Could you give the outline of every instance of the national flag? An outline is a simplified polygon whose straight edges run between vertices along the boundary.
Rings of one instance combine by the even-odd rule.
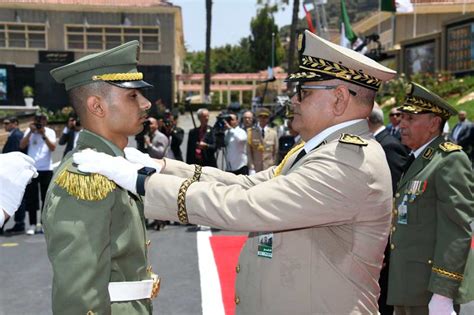
[[[341,16],[340,20],[341,26],[340,45],[344,47],[351,48],[353,43],[357,40],[357,36],[352,29],[349,18],[346,8],[344,0],[341,0]]]
[[[315,33],[315,28],[312,21],[311,11],[306,8],[306,4],[303,4],[303,8],[305,12],[305,16],[307,21],[309,30],[313,33]]]
[[[411,1],[409,0],[381,0],[381,11],[385,11],[402,13],[406,13],[413,12],[413,5]]]

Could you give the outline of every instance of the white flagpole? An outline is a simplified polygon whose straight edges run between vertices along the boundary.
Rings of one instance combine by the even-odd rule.
[[[413,9],[414,17],[413,21],[414,19],[413,26],[413,38],[417,37],[416,36],[417,21],[416,8],[416,0],[413,0]]]

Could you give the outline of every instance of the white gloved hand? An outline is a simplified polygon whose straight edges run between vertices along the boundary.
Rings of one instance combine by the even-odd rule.
[[[428,305],[429,311],[429,315],[456,315],[456,312],[454,311],[453,304],[453,300],[450,298],[437,294],[433,294],[433,295]]]
[[[108,178],[113,181],[118,185],[131,192],[136,194],[137,169],[138,171],[144,165],[132,163],[121,157],[116,157],[97,152],[91,149],[87,149],[80,152],[74,153],[73,156],[74,163],[78,164],[78,170],[82,172],[93,173],[98,173]]]
[[[0,209],[3,209],[9,216],[13,215],[20,205],[25,191],[26,185],[30,182],[33,177],[37,177],[38,175],[37,171],[34,165],[35,161],[30,157],[20,152],[10,152],[12,153],[0,154]]]
[[[249,171],[249,175],[253,175],[257,173],[256,172],[255,169],[250,169]]]
[[[128,161],[145,166],[146,167],[150,167],[156,169],[156,172],[159,173],[162,167],[157,161],[157,160],[152,159],[148,154],[144,153],[143,153],[135,148],[130,147],[126,147],[124,150],[125,156]]]

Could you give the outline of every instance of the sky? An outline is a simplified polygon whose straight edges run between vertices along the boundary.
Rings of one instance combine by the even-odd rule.
[[[237,45],[241,38],[250,35],[250,22],[252,17],[255,17],[257,8],[256,4],[257,0],[213,0],[212,13],[211,47],[218,47],[227,44]],[[205,0],[170,0],[175,5],[180,6],[182,10],[185,44],[188,51],[200,51],[205,49],[206,15],[205,4]],[[284,11],[280,11],[274,15],[276,23],[279,27],[291,24],[292,6],[286,6]],[[302,9],[300,9],[299,16],[303,17]]]

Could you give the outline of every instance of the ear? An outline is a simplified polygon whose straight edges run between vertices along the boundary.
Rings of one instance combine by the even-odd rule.
[[[434,116],[431,121],[430,130],[430,131],[435,133],[439,131],[441,129],[443,121],[440,116]]]
[[[88,112],[97,117],[101,118],[105,116],[105,107],[102,100],[99,96],[89,96],[87,99],[86,103]]]
[[[339,85],[334,91],[334,94],[336,98],[336,100],[333,107],[333,112],[335,116],[339,116],[343,115],[346,110],[349,103],[350,95],[349,91],[347,87],[343,85]]]

